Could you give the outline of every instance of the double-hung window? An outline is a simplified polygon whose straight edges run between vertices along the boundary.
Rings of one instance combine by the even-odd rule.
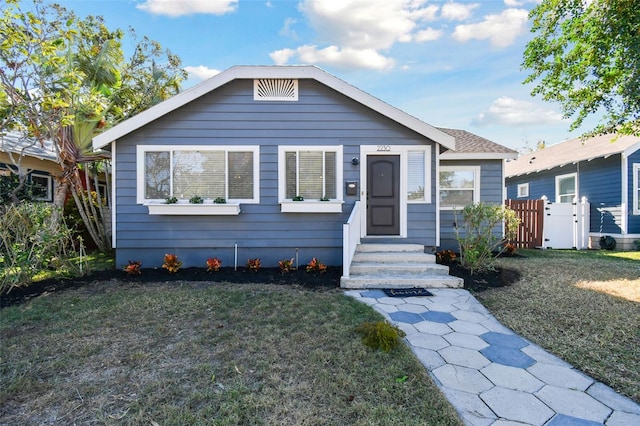
[[[43,201],[53,202],[53,181],[51,176],[42,174],[35,173],[31,173],[30,180],[31,178],[32,190],[34,199]]]
[[[430,185],[430,181],[428,172],[430,164],[430,150],[425,150],[417,151],[409,150],[407,153],[407,201],[410,203],[426,203],[430,201],[431,196]]]
[[[333,211],[328,206],[338,204],[335,210],[341,209],[342,199],[342,146],[280,146],[278,151],[279,157],[279,187],[278,191],[279,201],[283,207],[282,211]],[[284,206],[290,202],[298,203],[296,208],[292,210]],[[302,208],[300,202],[306,203],[306,207]],[[315,203],[320,202],[322,207]]]
[[[556,177],[555,181],[556,185],[556,203],[573,203],[575,199],[577,194],[576,186],[576,179],[577,175],[576,173],[557,176]]]
[[[452,209],[463,208],[468,205],[479,202],[480,182],[480,167],[448,166],[442,166],[439,173],[440,185],[440,207],[444,209]]]
[[[145,203],[162,200],[172,196],[180,200],[186,200],[197,196],[206,200],[220,198],[231,202],[246,203],[259,203],[259,146],[189,146],[170,148],[166,146],[138,146],[138,203]]]

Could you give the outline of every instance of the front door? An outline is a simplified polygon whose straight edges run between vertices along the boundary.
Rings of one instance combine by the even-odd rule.
[[[367,160],[367,236],[382,236],[386,235],[399,236],[400,230],[400,155],[368,155]]]

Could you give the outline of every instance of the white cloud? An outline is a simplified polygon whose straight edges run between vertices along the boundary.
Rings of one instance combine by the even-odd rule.
[[[537,4],[541,2],[541,0],[504,0],[504,4],[508,7],[518,7],[528,3],[533,3]]]
[[[461,25],[456,26],[453,36],[457,41],[464,42],[474,39],[481,40],[490,40],[491,44],[496,47],[501,48],[507,47],[513,43],[516,37],[526,32],[526,26],[528,19],[528,11],[523,9],[507,9],[498,15],[487,15],[482,22],[473,24]]]
[[[206,14],[221,15],[235,11],[237,7],[238,0],[147,0],[135,7],[155,15],[162,15],[172,17],[197,14]]]
[[[414,38],[417,42],[433,41],[438,39],[442,36],[443,32],[442,30],[436,30],[431,28],[427,28],[427,29],[417,32]]]
[[[562,115],[554,111],[541,108],[528,101],[518,100],[507,96],[503,96],[495,100],[487,110],[478,115],[472,122],[473,125],[481,126],[493,124],[512,125],[556,124],[562,121]]]
[[[476,3],[466,4],[450,2],[442,6],[441,14],[443,18],[451,20],[456,20],[460,21],[468,19],[471,15],[472,11],[480,5]]]
[[[205,80],[221,72],[218,70],[209,68],[200,64],[199,66],[188,66],[184,68],[190,76],[200,80]]]
[[[290,18],[286,18],[283,27],[280,29],[279,34],[281,35],[290,37],[294,39],[298,39],[298,38],[297,34],[293,28],[294,26],[297,22],[297,20],[289,17]]]
[[[270,56],[276,65],[285,65],[292,57],[297,56],[301,63],[310,64],[328,64],[340,68],[348,69],[353,68],[359,68],[381,70],[386,70],[391,68],[395,65],[393,60],[384,56],[372,49],[366,49],[340,48],[336,46],[331,46],[320,49],[314,45],[305,45],[294,49],[284,49],[272,52]]]
[[[296,55],[296,51],[292,49],[282,49],[270,53],[269,55],[276,65],[283,65],[287,64],[290,59]]]

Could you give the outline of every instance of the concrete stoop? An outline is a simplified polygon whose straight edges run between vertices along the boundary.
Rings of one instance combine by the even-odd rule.
[[[435,255],[424,253],[423,245],[409,244],[359,244],[350,267],[350,277],[341,277],[341,287],[352,289],[381,288],[463,288],[463,279],[449,275],[449,268],[444,265],[436,264]]]

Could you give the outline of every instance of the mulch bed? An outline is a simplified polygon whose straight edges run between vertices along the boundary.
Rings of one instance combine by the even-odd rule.
[[[282,285],[295,285],[314,290],[323,291],[339,288],[342,267],[329,267],[324,274],[308,273],[303,269],[282,273],[279,268],[262,268],[256,273],[243,268],[234,271],[233,268],[222,268],[216,272],[209,272],[203,268],[184,268],[172,274],[163,269],[142,269],[141,275],[129,275],[118,269],[97,271],[84,276],[73,279],[50,279],[37,282],[27,287],[13,289],[7,294],[0,295],[0,308],[6,307],[23,303],[42,294],[48,294],[72,288],[84,287],[99,283],[110,282],[120,285],[151,285],[156,283],[183,282],[194,282],[206,285],[218,283],[258,283]],[[498,268],[494,271],[470,274],[469,270],[461,267],[457,261],[449,264],[450,274],[464,279],[464,288],[476,292],[484,291],[490,288],[507,286],[520,279],[520,274],[516,270]]]

